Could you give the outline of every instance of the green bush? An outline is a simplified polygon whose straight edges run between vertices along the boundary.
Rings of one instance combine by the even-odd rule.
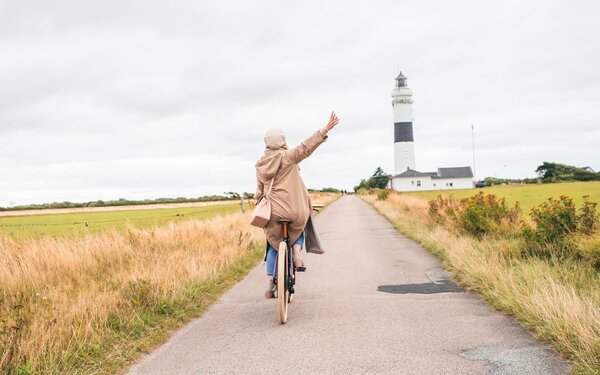
[[[524,252],[538,256],[562,258],[583,255],[579,245],[581,241],[579,237],[585,237],[594,234],[597,229],[598,216],[596,209],[597,204],[589,201],[588,197],[584,197],[584,204],[577,210],[572,198],[563,195],[558,198],[550,198],[545,202],[531,209],[530,216],[534,225],[523,224],[522,233],[524,241]]]
[[[454,218],[456,209],[458,205],[458,202],[450,196],[446,197],[442,195],[439,195],[434,198],[428,201],[428,214],[430,219],[439,224],[445,224],[447,218]]]
[[[582,259],[600,270],[600,235],[598,235],[598,222],[600,218],[597,212],[597,203],[589,201],[589,197],[585,196],[583,205],[577,210],[572,198],[565,196],[550,199],[530,210],[531,224],[520,219],[520,210],[518,204],[510,208],[504,199],[481,192],[476,195],[459,201],[453,198],[440,195],[428,202],[428,213],[430,220],[437,224],[443,225],[456,232],[482,238],[489,235],[506,237],[515,236],[520,237],[522,254],[559,259],[575,258]]]
[[[492,194],[485,194],[481,192],[474,196],[462,199],[460,203],[457,215],[459,227],[464,231],[477,237],[481,237],[490,234],[502,234],[513,231],[518,222],[520,215],[520,209],[517,203],[512,209],[507,204],[504,198],[498,198]]]
[[[359,188],[356,192],[356,194],[361,195],[366,195],[368,192],[369,191],[365,188]]]
[[[589,202],[589,196],[583,196],[584,201],[582,206],[579,210],[578,221],[578,231],[585,235],[592,235],[597,231],[598,225],[599,214],[596,212],[597,204],[596,202]]]
[[[377,192],[377,199],[381,201],[386,201],[389,195],[389,190],[381,190]]]
[[[555,243],[560,241],[570,234],[576,233],[578,220],[576,209],[571,197],[561,196],[558,199],[550,198],[545,202],[531,209],[530,216],[535,224],[535,228],[525,227],[525,234],[527,239],[537,242],[544,243]]]
[[[512,233],[516,231],[520,215],[520,209],[517,203],[514,207],[509,207],[504,198],[498,198],[492,194],[486,194],[481,192],[473,196],[457,201],[451,197],[446,197],[441,196],[429,201],[429,205],[428,210],[430,218],[437,223],[448,223],[455,229],[461,232],[469,234],[479,238],[485,235],[494,235]]]

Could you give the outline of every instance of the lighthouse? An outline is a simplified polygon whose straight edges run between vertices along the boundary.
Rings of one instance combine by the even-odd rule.
[[[447,167],[437,168],[437,172],[420,172],[415,169],[415,154],[412,121],[412,91],[407,87],[406,78],[401,72],[396,78],[396,85],[391,94],[392,100],[394,127],[394,174],[391,178],[389,187],[397,191],[416,191],[439,190],[465,189],[474,188],[472,167]]]
[[[410,169],[415,171],[415,158],[414,143],[412,121],[412,92],[407,86],[407,78],[400,72],[396,79],[396,85],[391,94],[392,100],[394,127],[394,168],[395,174],[400,174]]]

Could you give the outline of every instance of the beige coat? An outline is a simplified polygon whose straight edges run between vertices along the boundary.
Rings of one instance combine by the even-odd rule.
[[[260,200],[268,192],[271,181],[274,177],[273,187],[270,196],[272,207],[271,218],[264,229],[268,243],[276,249],[283,238],[282,228],[276,219],[283,218],[293,220],[288,228],[291,244],[296,241],[304,229],[311,214],[311,204],[309,194],[299,173],[298,164],[313,153],[316,148],[326,140],[328,136],[324,137],[317,131],[298,146],[289,150],[281,148],[275,150],[267,149],[264,155],[256,164],[257,184],[256,201]],[[316,243],[318,247],[320,243],[316,231],[311,227],[311,234],[307,231],[306,235],[317,236],[316,238],[305,239],[306,251],[312,251],[308,245]],[[317,247],[313,252],[320,252]]]

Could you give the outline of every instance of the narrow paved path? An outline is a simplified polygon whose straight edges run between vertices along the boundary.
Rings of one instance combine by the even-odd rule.
[[[168,342],[132,367],[130,374],[428,374],[568,374],[568,365],[539,343],[509,318],[494,311],[477,297],[463,291],[447,279],[437,259],[417,244],[401,235],[368,204],[353,196],[346,196],[329,206],[316,220],[326,248],[325,255],[304,255],[309,271],[299,275],[296,298],[290,307],[288,324],[282,325],[277,322],[275,300],[262,299],[265,286],[264,265],[260,265],[244,280],[224,295],[222,299],[206,313],[174,334]]]

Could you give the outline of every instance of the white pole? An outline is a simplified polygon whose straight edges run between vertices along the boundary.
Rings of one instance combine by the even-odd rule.
[[[475,149],[474,130],[474,126],[472,123],[472,144],[473,162],[473,173],[475,181],[477,181],[476,177],[475,162]]]

